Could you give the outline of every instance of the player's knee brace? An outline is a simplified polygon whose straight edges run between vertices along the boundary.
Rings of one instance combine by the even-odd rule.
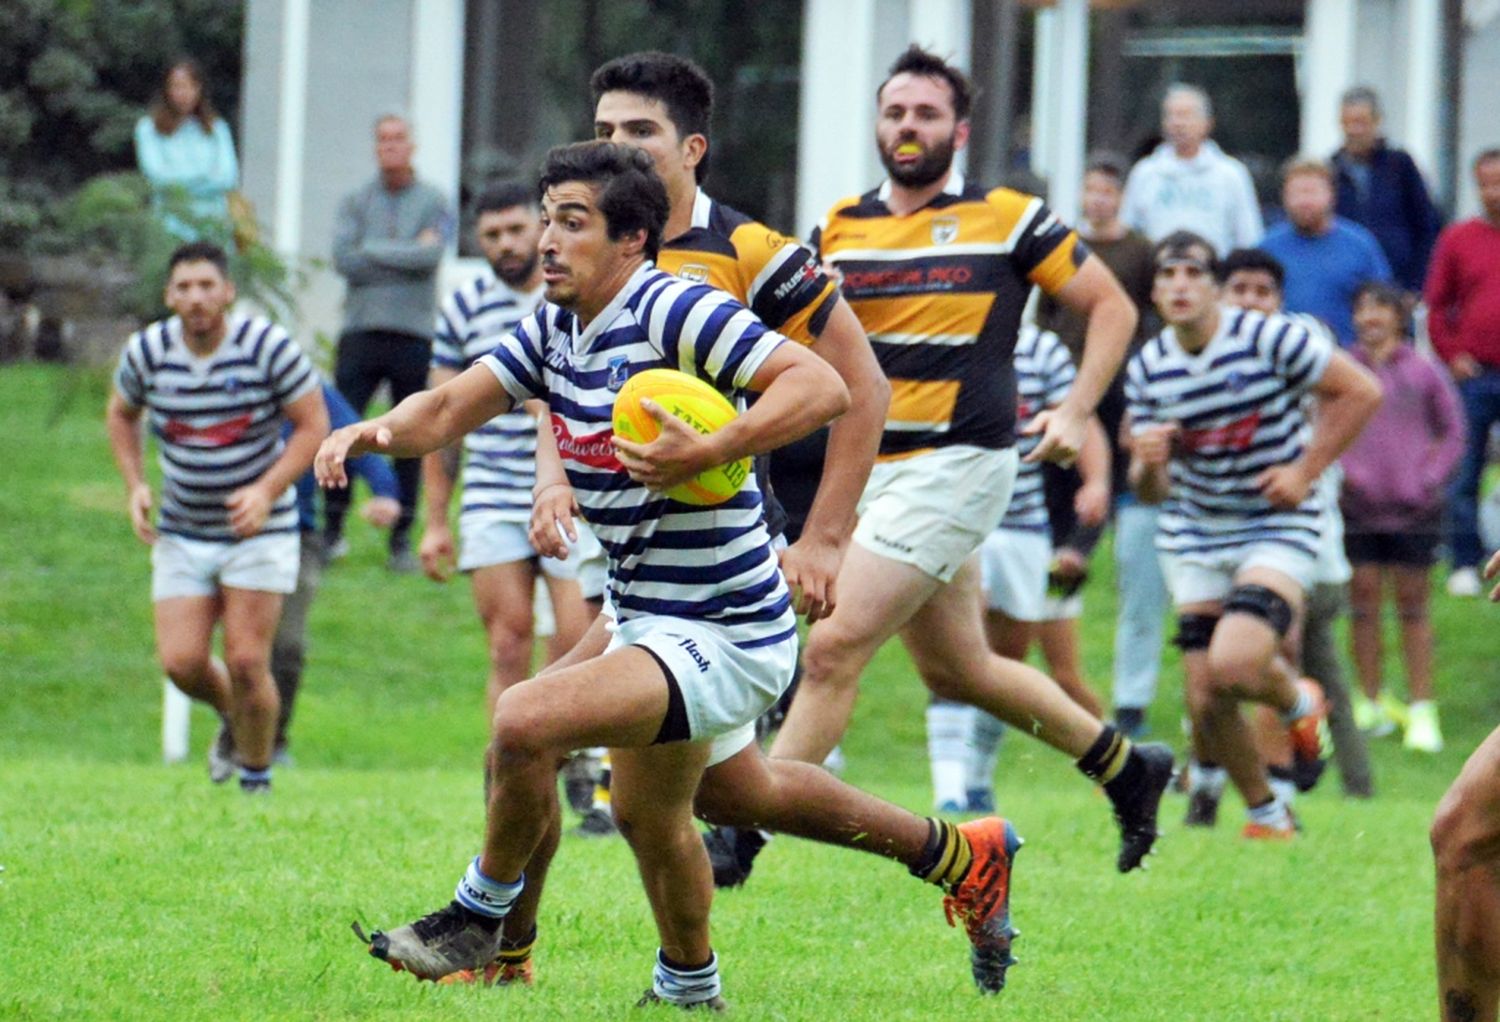
[[[1215,628],[1221,616],[1215,614],[1206,614],[1190,613],[1178,615],[1178,632],[1174,639],[1174,644],[1184,652],[1204,651],[1209,648]]]
[[[1233,588],[1224,603],[1224,613],[1242,613],[1261,619],[1271,626],[1279,637],[1284,637],[1290,629],[1293,618],[1293,611],[1289,602],[1271,589],[1260,585],[1238,585]]]

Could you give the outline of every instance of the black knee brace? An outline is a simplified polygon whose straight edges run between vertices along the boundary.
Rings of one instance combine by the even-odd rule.
[[[1257,585],[1237,585],[1231,591],[1224,603],[1224,613],[1243,613],[1261,619],[1271,626],[1279,637],[1285,637],[1293,621],[1293,611],[1289,602],[1268,587]]]
[[[1178,631],[1173,641],[1178,648],[1185,652],[1203,651],[1209,648],[1214,630],[1220,618],[1217,614],[1193,614],[1179,614],[1178,621]]]

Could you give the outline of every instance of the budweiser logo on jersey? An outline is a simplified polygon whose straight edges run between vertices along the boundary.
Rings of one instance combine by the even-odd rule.
[[[1203,429],[1184,429],[1181,434],[1179,444],[1185,451],[1192,452],[1212,447],[1241,452],[1251,445],[1262,416],[1258,410],[1245,417],[1222,426]]]
[[[564,420],[556,413],[551,414],[552,430],[559,453],[565,459],[575,461],[590,467],[618,471],[625,470],[617,457],[612,443],[613,431],[609,427],[596,433],[575,437],[569,430]]]

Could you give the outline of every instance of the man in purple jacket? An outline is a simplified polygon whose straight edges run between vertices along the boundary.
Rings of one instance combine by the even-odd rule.
[[[1429,616],[1430,573],[1439,539],[1446,489],[1465,448],[1465,422],[1454,387],[1436,363],[1418,353],[1408,344],[1404,298],[1399,289],[1369,282],[1357,290],[1353,311],[1359,341],[1351,353],[1377,376],[1387,398],[1342,459],[1345,476],[1341,505],[1345,520],[1345,548],[1354,573],[1351,582],[1352,652],[1364,695],[1355,697],[1355,717],[1365,729],[1385,734],[1398,722],[1406,725],[1405,746],[1413,751],[1439,752],[1443,745],[1432,687],[1433,630]],[[1388,581],[1394,592],[1411,703],[1409,709],[1381,690],[1381,606]]]

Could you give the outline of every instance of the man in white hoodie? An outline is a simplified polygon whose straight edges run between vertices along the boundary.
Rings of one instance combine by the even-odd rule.
[[[1121,219],[1156,242],[1176,230],[1190,230],[1209,240],[1220,254],[1241,247],[1254,247],[1263,235],[1263,220],[1248,170],[1209,138],[1213,125],[1211,100],[1201,88],[1180,83],[1169,86],[1162,103],[1162,130],[1165,141],[1131,170],[1125,189]]]

